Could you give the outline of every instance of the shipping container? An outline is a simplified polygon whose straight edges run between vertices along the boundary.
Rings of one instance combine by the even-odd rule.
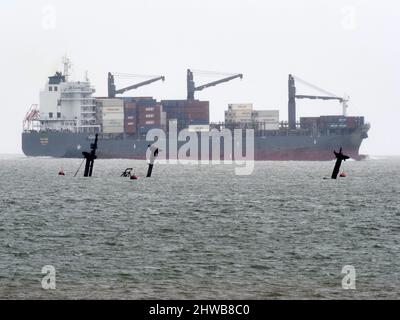
[[[134,103],[135,101],[134,97],[121,97],[121,98],[124,102],[124,104],[129,103]]]
[[[267,110],[263,109],[265,110],[254,110],[252,113],[253,117],[257,117],[262,118],[262,117],[269,118],[275,118],[279,120],[279,110]]]
[[[161,124],[161,116],[159,113],[157,116],[149,117],[144,117],[142,116],[137,118],[137,123],[140,124],[144,124],[148,121],[153,121],[153,123],[157,124]],[[150,114],[146,115],[149,116],[150,116]]]
[[[102,107],[123,107],[124,103],[124,100],[120,98],[110,98],[108,99],[97,99],[97,102],[101,103]]]
[[[143,98],[136,98],[135,100],[136,104],[138,107],[141,106],[145,107],[148,106],[152,106],[157,104],[157,101],[151,97],[147,98],[145,97]]]
[[[135,102],[125,103],[125,116],[124,120],[125,126],[125,133],[133,134],[136,133],[137,129],[137,115],[136,104]]]
[[[122,108],[110,107],[106,107],[101,110],[101,113],[103,116],[107,114],[122,114],[123,116],[124,112],[124,109]]]
[[[125,126],[130,127],[136,127],[136,122],[127,120],[128,121],[123,122],[125,123]]]
[[[228,106],[228,110],[231,111],[237,111],[242,110],[252,111],[253,109],[253,104],[249,103],[236,103],[234,104],[229,104]]]
[[[205,115],[209,115],[209,110],[208,108],[206,109],[188,109],[184,110],[183,114],[190,115],[192,114],[197,115],[201,115],[201,114]]]
[[[207,119],[201,120],[201,119],[199,120],[188,120],[186,123],[187,126],[192,125],[209,125],[209,121]]]
[[[103,120],[102,125],[103,123],[103,127],[110,126],[123,126],[124,124],[124,119],[113,119],[111,120]]]
[[[124,118],[124,113],[104,113],[103,112],[102,117],[103,122],[109,120],[123,120]]]
[[[192,120],[206,120],[208,121],[209,119],[209,115],[207,114],[189,114],[191,115],[185,115],[187,116],[183,117],[183,119]]]
[[[125,121],[125,133],[133,134],[136,133],[137,129],[136,121],[126,120]]]
[[[241,111],[243,112],[229,111],[229,110],[225,112],[225,122],[248,122],[252,121],[252,112],[250,111]]]
[[[142,105],[137,107],[137,116],[138,124],[141,125],[152,124],[156,125],[160,125],[161,123],[162,104],[156,104],[154,105],[150,105],[144,106]]]
[[[335,123],[346,122],[346,117],[342,116],[338,116],[334,115],[335,116],[321,116],[320,119],[321,123]]]
[[[208,124],[202,125],[198,124],[200,125],[189,125],[188,127],[188,131],[191,132],[206,132],[210,131],[210,126]]]
[[[196,107],[192,107],[185,109],[183,114],[185,118],[190,119],[202,119],[209,121],[209,110],[208,106],[202,106],[198,108]]]
[[[124,131],[124,120],[109,120],[107,121],[103,121],[102,125],[103,129],[103,133],[123,133]]]
[[[125,102],[124,106],[126,110],[127,109],[136,109],[136,102],[134,101],[132,102]]]
[[[271,123],[265,122],[257,122],[256,121],[255,126],[258,130],[279,130],[279,126],[280,126],[279,122],[269,122]]]
[[[228,109],[225,113],[225,122],[228,123],[249,123],[253,121],[253,104],[249,103],[237,103],[235,104],[230,104],[228,105]]]
[[[124,111],[126,116],[136,116],[137,111],[136,108],[125,108],[125,110]]]
[[[300,122],[308,123],[319,122],[320,117],[300,117]]]
[[[320,121],[320,117],[301,117],[300,120],[300,127],[303,129],[310,129],[317,128],[321,125],[319,125]]]
[[[137,111],[140,115],[140,113],[153,112],[160,112],[164,109],[162,109],[162,105],[160,104],[154,103],[156,104],[142,105],[137,105]]]
[[[255,122],[264,123],[272,124],[279,123],[279,119],[275,118],[263,117],[256,117],[258,118],[253,118],[254,123]]]
[[[138,126],[151,125],[161,126],[161,122],[160,119],[156,120],[152,119],[145,119],[143,120],[139,119],[137,123]]]

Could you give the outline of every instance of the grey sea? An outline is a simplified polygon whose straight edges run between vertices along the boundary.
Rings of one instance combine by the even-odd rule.
[[[235,175],[235,165],[155,165],[152,178],[145,179],[146,161],[96,160],[93,178],[82,178],[82,171],[74,178],[74,174],[81,163],[81,159],[29,158],[22,156],[0,156],[0,299],[286,299],[379,299],[400,297],[400,158],[377,158],[360,162],[348,161],[343,168],[349,176],[337,180],[323,179],[330,176],[334,162],[257,162],[252,175],[242,176]],[[56,271],[56,290],[42,289],[43,266],[53,266]],[[141,179],[134,181],[119,176],[126,167],[133,167]],[[345,270],[353,268],[352,288],[348,289]],[[57,176],[62,166],[67,176]]]

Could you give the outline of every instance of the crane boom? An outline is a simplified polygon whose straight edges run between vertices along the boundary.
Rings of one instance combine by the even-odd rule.
[[[165,81],[165,77],[163,76],[159,76],[139,83],[120,89],[117,90],[115,84],[114,79],[114,75],[109,72],[108,75],[108,97],[113,98],[117,94],[122,94],[127,91],[139,88],[139,87],[147,85],[160,80]]]
[[[189,69],[187,71],[187,99],[189,99],[193,100],[195,91],[200,91],[209,87],[210,87],[239,78],[241,79],[243,78],[243,74],[235,74],[222,79],[221,79],[205,84],[196,87],[195,84],[193,76],[193,72]]]
[[[308,99],[331,100],[338,100],[343,106],[343,115],[346,116],[348,105],[349,97],[340,97],[316,86],[309,83],[293,75],[289,75],[288,86],[288,93],[289,99],[288,103],[289,127],[291,129],[296,129],[296,99]],[[311,95],[297,95],[296,92],[295,79],[317,90],[327,95],[325,96]]]
[[[160,76],[155,78],[141,82],[134,85],[129,86],[115,91],[116,94],[122,94],[127,91],[131,90],[136,89],[142,86],[147,85],[160,80],[165,81],[165,77],[164,76]]]
[[[337,95],[330,92],[317,86],[306,81],[302,79],[297,76],[293,75],[293,78],[298,82],[300,82],[307,86],[308,86],[322,93],[327,96],[338,97]]]
[[[202,85],[195,88],[196,91],[200,91],[206,88],[217,85],[221,83],[227,82],[237,78],[243,78],[243,76],[242,74],[238,74],[236,75],[235,75],[218,80]]]
[[[312,99],[329,100],[337,100],[342,103],[344,99],[339,97],[333,96],[322,96],[304,95],[295,95],[295,98],[300,99]]]

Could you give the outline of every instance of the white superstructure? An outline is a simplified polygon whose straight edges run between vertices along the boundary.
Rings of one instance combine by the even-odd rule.
[[[100,126],[97,122],[96,115],[96,105],[95,98],[92,96],[95,91],[91,86],[89,80],[83,81],[68,81],[68,71],[65,63],[64,68],[64,75],[60,72],[56,72],[55,76],[51,76],[45,86],[44,90],[40,92],[40,129],[43,131],[49,130],[93,133],[100,131]]]

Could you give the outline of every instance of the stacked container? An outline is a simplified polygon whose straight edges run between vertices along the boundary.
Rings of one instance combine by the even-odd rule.
[[[252,120],[253,105],[251,104],[228,104],[228,109],[225,113],[225,122],[228,123],[250,123]]]
[[[122,99],[112,98],[114,99],[97,99],[98,106],[100,107],[100,118],[102,125],[103,133],[124,133],[124,103]]]
[[[308,129],[319,128],[320,126],[320,117],[301,117],[300,120],[300,127],[303,129]]]
[[[138,127],[141,133],[145,133],[150,130],[154,128],[165,128],[165,115],[163,115],[163,110],[162,105],[158,103],[154,104],[148,104],[142,104],[137,106],[138,123]]]
[[[300,117],[300,124],[301,128],[306,129],[311,129],[315,127],[322,129],[353,129],[361,127],[364,125],[364,117],[347,117],[340,115],[329,115],[331,116],[309,117]]]
[[[152,97],[134,97],[131,99],[133,99],[137,106],[149,106],[157,104],[157,100]]]
[[[187,100],[162,100],[161,103],[163,107],[163,111],[165,111],[166,115],[167,121],[171,119],[175,119],[179,122],[185,121],[184,120],[184,116],[183,112],[187,104]]]
[[[346,117],[346,122],[347,128],[349,128],[353,129],[362,127],[364,124],[364,117]]]
[[[255,122],[255,123],[259,130],[278,130],[279,128],[279,110],[258,110],[252,112],[252,121]]]
[[[189,100],[188,99],[186,107],[184,109],[184,116],[185,126],[194,125],[208,125],[209,123],[209,101]]]
[[[345,116],[339,116],[334,115],[330,116],[321,116],[320,119],[320,127],[323,129],[342,129],[347,127],[347,121]]]
[[[209,101],[189,100],[162,100],[161,103],[166,116],[166,122],[168,122],[172,119],[176,120],[178,130],[186,129],[190,125],[205,125],[209,124]]]
[[[137,131],[137,111],[136,102],[125,102],[124,108],[125,114],[125,118],[124,123],[125,133],[130,134],[135,134]]]
[[[210,130],[210,125],[189,125],[188,127],[188,131],[191,132],[209,132]]]

